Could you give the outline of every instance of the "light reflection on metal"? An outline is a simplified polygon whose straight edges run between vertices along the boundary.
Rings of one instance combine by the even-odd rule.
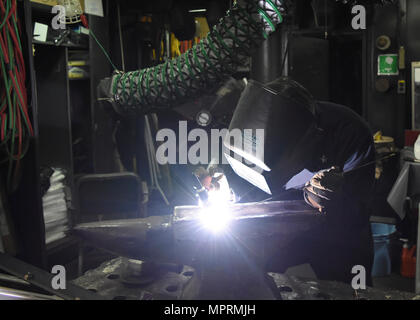
[[[0,300],[64,300],[56,296],[50,296],[32,292],[13,289],[4,287],[0,287]]]

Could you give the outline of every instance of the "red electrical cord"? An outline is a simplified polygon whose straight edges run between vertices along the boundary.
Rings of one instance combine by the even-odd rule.
[[[1,141],[4,141],[5,137],[4,134],[4,130],[6,118],[6,114],[2,113],[4,114],[1,114]]]
[[[15,164],[14,169],[16,178],[19,167],[20,161],[25,152],[23,148],[24,139],[34,135],[33,129],[29,115],[28,108],[28,101],[25,83],[26,79],[26,70],[20,42],[21,29],[17,11],[17,0],[0,0],[0,21],[3,25],[0,34],[0,45],[2,60],[0,67],[0,81],[3,84],[0,86],[2,101],[4,104],[0,111],[0,126],[1,131],[0,135],[2,143],[7,142],[7,149],[10,157],[10,161],[15,160]],[[9,162],[9,179],[11,170],[11,162]]]

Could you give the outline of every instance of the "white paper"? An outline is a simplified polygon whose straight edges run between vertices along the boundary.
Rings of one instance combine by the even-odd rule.
[[[263,191],[271,195],[272,194],[264,176],[251,168],[246,166],[244,164],[225,153],[225,156],[235,173],[255,186],[259,188]]]
[[[420,68],[415,68],[415,74],[414,78],[416,83],[420,83]]]
[[[86,28],[82,26],[80,28],[80,33],[82,34],[89,35],[89,29]]]
[[[48,25],[46,25],[41,23],[35,22],[33,35],[33,39],[39,41],[45,42],[47,38],[48,29]]]
[[[308,171],[310,170],[305,169],[295,175],[286,183],[285,188],[286,190],[293,189],[299,189],[303,188],[307,181],[308,182],[313,177],[315,173]]]
[[[85,0],[85,13],[102,17],[104,16],[103,9],[102,0]]]

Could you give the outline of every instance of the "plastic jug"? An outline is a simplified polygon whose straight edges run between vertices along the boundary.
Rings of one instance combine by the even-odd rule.
[[[408,244],[404,244],[402,251],[401,262],[401,274],[403,277],[414,278],[416,274],[416,258],[415,256],[416,246],[411,246],[413,247],[409,248]]]

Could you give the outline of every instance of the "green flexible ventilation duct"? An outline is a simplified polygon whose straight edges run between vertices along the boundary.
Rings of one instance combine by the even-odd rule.
[[[144,114],[158,108],[165,108],[170,107],[210,91],[220,86],[224,80],[237,71],[238,67],[246,65],[251,54],[276,28],[283,20],[283,16],[286,11],[285,0],[238,0],[234,5],[204,39],[180,56],[157,66],[130,72],[115,72],[112,77],[102,80],[99,86],[99,99],[111,102],[115,111],[122,115],[129,115]]]

